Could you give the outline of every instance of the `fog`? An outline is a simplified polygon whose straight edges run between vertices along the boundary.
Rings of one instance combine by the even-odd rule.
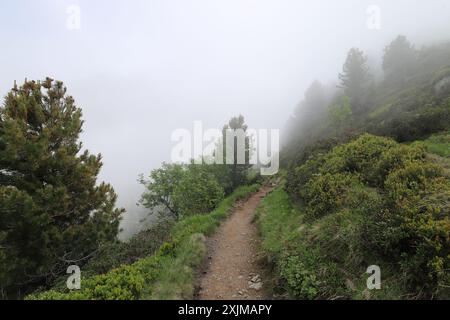
[[[193,121],[201,120],[205,128],[220,128],[231,116],[242,114],[251,128],[282,128],[309,84],[316,79],[326,83],[335,82],[350,47],[359,47],[365,51],[373,65],[379,65],[383,47],[399,34],[406,35],[416,46],[450,40],[450,3],[445,0],[398,0],[394,1],[332,0],[301,1],[297,0],[80,0],[17,0],[0,2],[0,36],[2,40],[0,55],[0,93],[3,97],[12,86],[14,80],[53,78],[63,81],[83,111],[85,123],[81,140],[92,153],[102,153],[104,165],[99,178],[112,184],[119,196],[118,205],[127,208],[123,226],[128,234],[142,227],[140,220],[147,212],[135,206],[143,190],[137,181],[139,173],[147,174],[164,161],[170,161],[171,133],[178,128],[192,129]],[[368,8],[379,8],[379,28],[368,25],[371,13]],[[71,26],[73,5],[80,9],[79,28]]]

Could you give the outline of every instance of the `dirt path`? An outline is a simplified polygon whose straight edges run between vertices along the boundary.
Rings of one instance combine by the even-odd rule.
[[[231,216],[223,223],[216,234],[208,240],[208,259],[204,273],[200,280],[200,286],[197,298],[203,300],[250,299],[254,300],[267,298],[264,288],[264,269],[261,263],[259,240],[256,225],[252,222],[255,210],[261,199],[270,191],[271,187],[263,187],[246,201],[238,204]]]

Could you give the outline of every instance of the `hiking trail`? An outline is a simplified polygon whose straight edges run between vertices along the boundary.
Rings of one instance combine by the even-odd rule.
[[[271,190],[272,186],[263,186],[259,191],[250,196],[247,200],[238,202],[230,216],[221,225],[215,234],[207,239],[208,254],[204,269],[200,278],[200,286],[197,295],[197,299],[204,300],[256,300],[268,298],[264,285],[265,268],[263,264],[264,257],[261,252],[260,243],[257,227],[253,220],[256,209],[261,199],[265,197]]]

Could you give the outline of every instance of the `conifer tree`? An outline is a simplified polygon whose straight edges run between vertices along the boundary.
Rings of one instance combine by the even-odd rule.
[[[398,83],[402,85],[406,80],[415,70],[417,59],[417,54],[413,46],[405,36],[398,36],[395,40],[390,43],[385,49],[382,66],[386,76],[386,80],[391,83]]]
[[[39,285],[66,271],[67,266],[71,264],[82,265],[86,258],[103,243],[115,240],[118,232],[119,222],[123,209],[115,209],[116,195],[112,187],[106,183],[96,184],[97,176],[102,165],[101,155],[92,155],[87,151],[82,151],[82,144],[79,139],[83,124],[81,108],[76,107],[73,97],[67,95],[63,83],[47,78],[44,82],[27,81],[20,87],[16,86],[8,93],[0,110],[0,291],[11,297],[16,297],[18,292],[35,285]]]
[[[356,114],[361,113],[364,109],[363,102],[364,104],[364,98],[371,79],[367,65],[367,59],[363,52],[357,48],[352,48],[349,52],[345,63],[343,67],[343,73],[339,74],[339,78],[341,82],[341,86],[344,90],[345,93],[351,100],[352,111]]]
[[[248,126],[245,123],[245,118],[240,114],[239,116],[231,118],[228,123],[223,127],[222,134],[224,153],[224,163],[230,166],[232,190],[245,183],[247,174],[250,167],[250,159],[252,150],[250,138],[247,133]],[[231,133],[237,133],[241,129],[243,133],[243,146],[240,146],[238,140],[238,136],[231,137],[235,141],[227,141],[227,130]],[[243,157],[243,163],[239,163],[239,154],[240,152]],[[227,164],[227,156],[232,160],[232,164]]]

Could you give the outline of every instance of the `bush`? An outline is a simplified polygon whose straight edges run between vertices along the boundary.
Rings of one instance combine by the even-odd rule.
[[[123,265],[102,275],[82,277],[81,290],[70,292],[62,287],[28,296],[27,299],[34,300],[77,300],[98,299],[102,300],[141,299],[193,299],[194,283],[196,270],[202,261],[206,251],[203,233],[208,234],[212,233],[223,218],[227,216],[233,205],[238,199],[242,199],[258,189],[257,185],[238,188],[233,194],[223,200],[215,210],[208,214],[190,216],[175,223],[170,233],[170,240],[162,244],[154,254],[139,260],[130,265]]]
[[[149,258],[145,261],[131,265],[125,265],[117,269],[111,271],[104,275],[100,275],[92,277],[86,279],[82,278],[81,289],[68,292],[63,292],[52,290],[34,295],[28,296],[28,300],[91,300],[95,299],[100,300],[131,300],[139,298],[142,293],[144,286],[146,280],[142,269],[143,265],[149,268],[154,259]],[[151,274],[150,269],[147,269],[145,275]]]
[[[339,296],[347,296],[344,278],[336,263],[332,261],[317,241],[319,226],[304,223],[304,214],[293,206],[288,195],[282,188],[277,188],[262,201],[257,213],[257,220],[261,230],[262,240],[262,247],[269,257],[271,262],[275,264],[275,269],[280,279],[278,288],[273,290],[287,289],[291,297],[304,299],[333,298]],[[329,219],[335,215],[328,215],[323,219]],[[329,239],[335,237],[334,233],[329,235]],[[319,242],[328,240],[322,238]]]
[[[306,216],[310,219],[316,219],[332,213],[336,210],[349,204],[348,201],[348,194],[352,189],[361,184],[356,176],[348,173],[340,174],[342,173],[334,174],[326,173],[326,174],[315,176],[306,184],[302,193],[306,206]]]
[[[430,104],[421,106],[419,110],[409,111],[403,111],[398,115],[390,119],[380,122],[374,130],[371,130],[377,134],[381,134],[389,136],[400,142],[404,142],[411,141],[422,138],[430,134],[445,130],[449,128],[450,118],[450,102],[447,100],[436,105]]]
[[[213,175],[211,175],[203,165],[190,165],[176,186],[173,192],[172,199],[179,211],[180,215],[184,217],[195,214],[207,213],[216,207],[219,202],[224,198],[224,191]]]
[[[434,164],[419,162],[410,162],[405,167],[391,173],[386,179],[385,187],[389,195],[390,208],[387,219],[390,225],[388,232],[383,228],[378,228],[379,236],[387,251],[393,258],[400,256],[400,266],[405,275],[409,285],[413,287],[421,287],[430,294],[437,294],[448,285],[450,279],[447,271],[450,266],[449,260],[450,226],[449,208],[450,200],[450,182],[447,177],[444,177],[442,168]]]
[[[304,265],[305,257],[293,256],[289,255],[281,259],[279,266],[280,270],[280,275],[286,280],[288,287],[293,295],[302,299],[315,299],[319,293],[320,280],[318,278],[314,269],[308,268]],[[317,263],[313,261],[313,265]]]
[[[362,264],[368,260],[391,265],[398,284],[402,286],[405,292],[417,294],[422,297],[434,297],[443,296],[450,283],[448,272],[449,266],[450,248],[450,181],[441,165],[429,162],[423,147],[419,145],[411,146],[401,145],[390,139],[365,134],[350,143],[336,147],[327,154],[314,157],[291,173],[290,186],[298,191],[298,196],[301,201],[304,220],[312,225],[303,232],[303,241],[307,241],[311,246],[320,248],[324,261],[316,263],[319,270],[321,264],[336,263],[343,268],[356,273],[362,271]],[[305,273],[305,262],[302,258],[302,264],[297,271],[282,275],[289,278],[291,285],[302,277],[310,279]],[[293,267],[287,262],[286,266],[290,271]],[[318,294],[322,295],[325,289],[319,289]],[[306,294],[297,288],[297,294]],[[301,289],[303,284],[299,283]]]
[[[317,156],[306,161],[304,165],[294,168],[292,171],[288,171],[285,187],[285,190],[293,196],[297,198],[301,196],[301,194],[304,190],[303,186],[311,179],[313,175],[318,173],[320,167],[323,165],[324,159],[321,155],[317,155]]]

